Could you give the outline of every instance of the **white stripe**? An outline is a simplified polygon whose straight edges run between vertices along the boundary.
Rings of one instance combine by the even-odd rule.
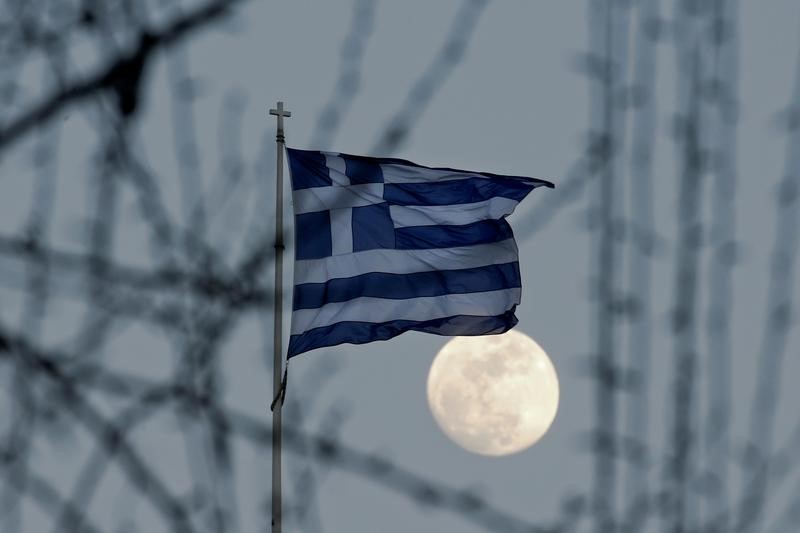
[[[438,206],[402,206],[390,205],[390,213],[395,228],[415,226],[446,225],[463,225],[487,219],[498,219],[513,212],[519,201],[501,197],[495,197],[484,201],[466,204]]]
[[[330,211],[332,250],[332,255],[351,254],[353,250],[352,208],[344,208],[340,209],[334,209]]]
[[[381,164],[381,167],[385,183],[416,183],[434,181],[442,181],[471,178],[476,177],[486,177],[479,174],[449,170],[437,170],[419,167],[396,164]]]
[[[317,187],[293,191],[294,214],[301,214],[339,208],[365,206],[384,202],[383,197],[383,183],[371,183],[365,184],[346,186]]]
[[[419,250],[403,250],[381,249],[364,251],[346,255],[295,261],[294,274],[295,285],[306,283],[322,283],[331,279],[351,277],[371,272],[379,272],[401,274],[439,270],[463,269],[510,262],[518,260],[518,253],[516,244],[513,238],[504,241],[493,243],[451,248]]]
[[[335,154],[325,154],[326,164],[329,170],[329,175],[334,185],[345,186],[350,186],[350,181],[346,174],[346,164],[344,159]]]
[[[344,302],[329,303],[317,309],[296,310],[292,314],[291,334],[295,335],[314,328],[349,321],[380,323],[398,320],[426,321],[455,315],[494,316],[502,314],[520,302],[521,288],[492,291],[405,299],[391,299],[364,297]]]

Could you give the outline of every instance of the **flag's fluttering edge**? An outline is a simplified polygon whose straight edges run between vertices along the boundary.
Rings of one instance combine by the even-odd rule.
[[[503,333],[518,323],[514,310],[520,302],[521,286],[517,247],[506,217],[533,188],[554,185],[544,180],[441,168],[429,168],[403,160],[357,156],[287,148],[292,181],[295,222],[295,247],[294,290],[289,357],[320,347],[385,340],[411,330],[444,335],[477,335]]]

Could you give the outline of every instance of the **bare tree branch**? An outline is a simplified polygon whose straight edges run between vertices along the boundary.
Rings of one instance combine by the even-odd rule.
[[[141,86],[141,76],[154,52],[174,44],[228,14],[242,0],[210,0],[205,4],[178,18],[161,29],[142,29],[136,48],[106,67],[93,74],[62,88],[25,112],[9,121],[0,128],[0,149],[23,136],[36,126],[45,123],[69,105],[78,103],[102,90],[111,90],[117,96],[119,109],[124,114],[131,114],[136,110]]]

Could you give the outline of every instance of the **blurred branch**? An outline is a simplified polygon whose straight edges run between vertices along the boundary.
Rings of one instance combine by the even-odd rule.
[[[341,124],[344,115],[348,112],[360,86],[362,65],[365,50],[373,31],[377,0],[354,0],[353,13],[349,30],[341,48],[339,74],[335,87],[328,101],[318,116],[310,146],[316,149],[329,149]]]
[[[52,516],[54,521],[67,520],[67,524],[74,523],[81,526],[70,531],[75,531],[75,533],[102,533],[102,529],[93,523],[90,517],[85,514],[83,508],[73,505],[60,494],[45,478],[33,472],[28,472],[24,479],[16,476],[4,476],[4,482],[13,484],[18,494],[28,496],[43,512]]]
[[[369,152],[380,155],[390,155],[397,151],[406,141],[421,115],[429,105],[438,91],[463,59],[468,45],[473,36],[480,18],[488,4],[488,0],[464,0],[452,23],[450,31],[444,44],[433,60],[413,85],[400,108],[389,121],[389,123]]]
[[[793,296],[795,292],[796,261],[800,238],[796,230],[800,225],[800,147],[800,108],[800,55],[798,55],[794,86],[788,114],[794,119],[790,121],[784,175],[776,192],[776,214],[775,237],[771,254],[766,318],[758,358],[759,363],[756,387],[751,415],[748,451],[748,469],[745,487],[746,498],[741,507],[736,526],[736,531],[742,533],[756,529],[762,520],[770,488],[769,484],[777,402],[780,397],[783,365],[792,322]]]
[[[194,113],[194,102],[197,90],[196,83],[191,74],[189,64],[189,53],[184,46],[176,46],[169,52],[168,69],[170,81],[174,152],[177,158],[184,226],[192,229],[191,234],[199,241],[203,241],[207,231],[207,222],[201,159],[197,141]]]
[[[698,274],[702,236],[702,191],[700,180],[703,174],[703,128],[700,91],[704,75],[700,41],[693,30],[696,23],[688,6],[676,24],[681,32],[676,39],[679,73],[679,114],[675,134],[680,161],[679,197],[676,218],[678,226],[678,247],[675,258],[673,291],[674,299],[672,314],[673,353],[674,357],[671,394],[671,441],[664,469],[665,526],[674,533],[683,533],[691,528],[692,506],[688,481],[694,466],[694,453],[697,438],[695,418],[697,385],[697,336]]]
[[[617,499],[618,489],[617,462],[620,455],[618,394],[621,383],[617,350],[618,304],[618,264],[621,249],[618,234],[618,224],[620,209],[618,200],[622,195],[622,181],[619,175],[618,161],[624,145],[624,110],[618,106],[617,93],[626,80],[628,25],[628,7],[613,0],[592,3],[588,19],[591,50],[603,52],[597,77],[591,80],[593,88],[590,107],[592,134],[598,144],[598,179],[595,184],[597,189],[591,206],[594,265],[591,276],[593,312],[591,332],[594,347],[593,364],[595,425],[593,443],[594,462],[592,488],[593,528],[598,533],[614,532],[617,527]]]
[[[652,334],[652,264],[655,246],[655,234],[653,184],[653,153],[655,149],[657,113],[656,83],[659,12],[659,0],[644,0],[637,4],[636,39],[633,45],[634,55],[633,84],[634,104],[629,167],[630,209],[632,223],[638,232],[633,234],[628,250],[627,265],[629,269],[628,291],[632,302],[629,315],[628,350],[627,364],[634,378],[635,387],[628,391],[625,419],[625,442],[638,441],[629,457],[624,484],[624,492],[628,507],[621,531],[637,532],[644,530],[650,513],[649,488],[649,473],[652,452],[649,439],[651,398]]]
[[[67,378],[53,360],[38,352],[24,339],[10,336],[0,328],[0,335],[8,342],[10,354],[32,370],[36,371],[39,377],[47,378],[57,387],[62,398],[61,405],[89,432],[95,436],[109,455],[115,457],[131,483],[139,489],[142,496],[149,499],[154,508],[161,513],[167,523],[171,524],[173,530],[178,533],[191,533],[195,531],[190,522],[187,511],[181,502],[170,492],[162,481],[152,470],[145,461],[125,439],[123,431],[100,414],[100,412],[90,405],[73,381]]]
[[[321,469],[319,464],[312,463],[312,450],[308,449],[298,448],[295,453],[309,460],[300,465],[290,464],[295,467],[290,475],[294,479],[292,499],[294,503],[292,513],[287,513],[300,529],[322,533],[324,529],[319,510],[319,489],[324,477],[330,470],[329,468]],[[342,364],[340,360],[322,355],[322,359],[303,376],[300,380],[308,390],[314,390],[315,394],[301,400],[296,394],[288,396],[285,408],[288,420],[292,420],[295,428],[305,427],[318,400],[322,397],[319,393],[330,378],[340,371]],[[337,402],[330,406],[322,416],[323,424],[319,432],[337,440],[339,433],[349,413],[348,405],[342,406]]]
[[[160,385],[110,372],[100,366],[83,365],[78,373],[62,370],[62,362],[72,359],[65,354],[56,355],[37,351],[32,345],[13,336],[0,329],[0,337],[8,342],[10,356],[19,358],[41,377],[55,383],[64,403],[87,430],[99,437],[109,457],[121,465],[135,485],[148,484],[150,494],[145,494],[177,531],[191,531],[185,508],[173,497],[142,461],[125,436],[166,402],[187,405],[185,413],[195,417],[205,411],[224,420],[228,430],[265,449],[271,447],[271,427],[264,421],[210,402],[208,396],[170,380]],[[544,527],[536,526],[494,507],[492,503],[472,492],[449,487],[403,469],[381,456],[357,451],[331,437],[305,433],[288,424],[283,430],[286,448],[290,451],[303,454],[323,464],[351,472],[408,497],[422,505],[454,513],[490,531],[538,533],[552,533],[560,531],[560,526]],[[135,396],[136,402],[123,411],[116,424],[106,420],[88,404],[82,392],[86,387],[97,388],[115,396]]]
[[[736,225],[736,205],[737,178],[736,169],[738,109],[737,95],[738,79],[738,0],[716,0],[714,4],[709,39],[713,44],[713,77],[710,88],[713,107],[713,139],[717,139],[711,167],[713,178],[712,208],[709,237],[712,253],[706,273],[706,282],[709,287],[709,301],[706,314],[708,403],[704,435],[705,464],[709,477],[702,482],[708,498],[707,515],[709,524],[708,533],[724,533],[730,529],[723,510],[728,506],[730,498],[729,484],[731,404],[731,318],[733,307],[733,273],[737,260]]]
[[[266,304],[270,301],[272,292],[257,286],[249,276],[243,276],[235,272],[225,274],[199,269],[195,271],[178,268],[161,267],[149,270],[121,265],[106,257],[62,251],[53,246],[43,247],[37,242],[19,237],[0,236],[0,257],[22,261],[26,268],[46,265],[60,274],[61,282],[68,276],[80,277],[89,274],[97,281],[113,286],[120,286],[139,291],[188,291],[197,296],[224,301],[238,305],[249,303]]]
[[[98,532],[109,527],[93,509],[117,467],[126,479],[125,501],[146,500],[156,512],[156,526],[180,532],[235,531],[249,526],[238,512],[237,446],[253,445],[260,456],[268,453],[272,435],[260,416],[231,408],[227,377],[229,355],[243,351],[231,342],[237,329],[271,330],[251,318],[268,317],[273,289],[264,275],[271,265],[273,245],[263,177],[274,166],[271,131],[254,172],[245,169],[242,140],[246,98],[241,90],[229,91],[219,112],[220,166],[211,173],[192,110],[199,93],[188,62],[190,49],[173,47],[216,26],[243,1],[195,0],[158,5],[123,0],[62,3],[54,0],[6,0],[13,13],[0,12],[0,118],[0,151],[33,136],[31,206],[18,225],[0,235],[0,289],[4,290],[0,342],[0,376],[6,381],[0,450],[0,530],[23,531],[32,511],[52,518],[52,531]],[[561,494],[561,509],[550,525],[537,525],[505,511],[477,493],[449,486],[341,441],[345,410],[339,405],[311,412],[318,390],[333,370],[319,362],[287,405],[295,424],[286,428],[287,449],[296,455],[291,517],[298,528],[322,530],[320,489],[331,472],[349,473],[427,508],[442,510],[489,531],[642,533],[656,526],[647,520],[661,507],[664,528],[676,532],[717,533],[791,529],[800,508],[789,485],[796,481],[799,428],[776,449],[778,408],[788,392],[780,386],[790,341],[800,218],[800,110],[800,64],[789,121],[786,173],[780,184],[767,304],[742,494],[729,489],[729,467],[737,461],[731,430],[731,323],[736,241],[737,0],[675,1],[677,20],[670,26],[658,18],[658,0],[598,0],[590,3],[590,49],[581,62],[590,85],[590,128],[587,144],[552,195],[524,216],[525,239],[577,200],[589,200],[591,312],[594,380],[593,485],[576,495]],[[674,36],[679,62],[679,92],[675,137],[680,168],[676,255],[672,288],[674,373],[665,412],[654,418],[652,394],[663,382],[650,375],[652,362],[662,352],[651,323],[660,303],[654,256],[666,239],[655,226],[656,192],[673,191],[673,181],[652,179],[657,129],[656,63],[661,35]],[[464,0],[444,41],[388,122],[373,150],[391,154],[408,141],[418,116],[429,107],[463,59],[488,1]],[[357,94],[377,9],[376,0],[355,0],[335,85],[317,120],[313,142],[331,144]],[[148,70],[163,51],[173,51],[167,64],[173,104],[174,152],[181,177],[147,161],[147,139],[133,119],[143,113]],[[88,157],[88,183],[57,185],[62,115],[74,106],[85,112],[101,146]],[[166,412],[175,417],[190,475],[188,493],[178,494],[140,439],[145,423]],[[70,478],[38,468],[42,444],[66,446],[74,432],[91,454]],[[119,372],[115,335],[137,331],[121,342],[125,357],[149,350],[150,340],[170,345],[156,354],[164,360],[144,370],[160,373],[156,381]],[[16,76],[44,65],[46,96],[24,107]],[[81,37],[105,59],[80,77],[68,54]],[[57,240],[76,212],[87,230],[78,249]],[[78,200],[64,218],[56,193],[88,197],[88,218]],[[709,263],[702,273],[702,229],[709,220]],[[671,434],[659,443],[648,437],[665,419]],[[655,465],[664,468],[658,488],[648,478]],[[702,194],[705,174],[714,179],[707,202]],[[699,326],[700,303],[707,303],[704,332]],[[628,142],[624,132],[630,110],[633,130]],[[702,361],[697,352],[705,339],[709,357]],[[703,301],[701,273],[709,288]],[[628,61],[636,66],[628,81]]]
[[[533,533],[553,533],[559,531],[558,527],[542,527],[536,526],[498,509],[486,500],[467,490],[454,489],[403,469],[380,455],[359,452],[331,438],[300,433],[291,427],[284,427],[284,438],[289,450],[309,450],[315,460],[358,475],[408,497],[419,504],[455,514],[488,531],[510,533],[520,532]],[[233,430],[260,446],[269,446],[271,442],[271,431],[263,422],[243,414],[229,413]]]
[[[132,114],[136,109],[141,88],[141,76],[154,52],[174,44],[230,13],[231,9],[242,0],[211,0],[201,6],[197,7],[172,21],[160,29],[141,29],[136,47],[110,64],[94,73],[63,87],[20,115],[9,120],[0,127],[0,150],[27,133],[36,126],[45,123],[69,105],[73,105],[103,90],[109,90],[116,95],[119,108],[123,115]]]

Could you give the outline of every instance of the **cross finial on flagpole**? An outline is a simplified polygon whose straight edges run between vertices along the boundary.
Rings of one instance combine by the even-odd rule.
[[[283,117],[291,117],[291,112],[284,110],[283,102],[278,100],[276,108],[269,109],[269,114],[277,116],[277,137],[278,142],[283,142],[284,131],[283,124]]]

